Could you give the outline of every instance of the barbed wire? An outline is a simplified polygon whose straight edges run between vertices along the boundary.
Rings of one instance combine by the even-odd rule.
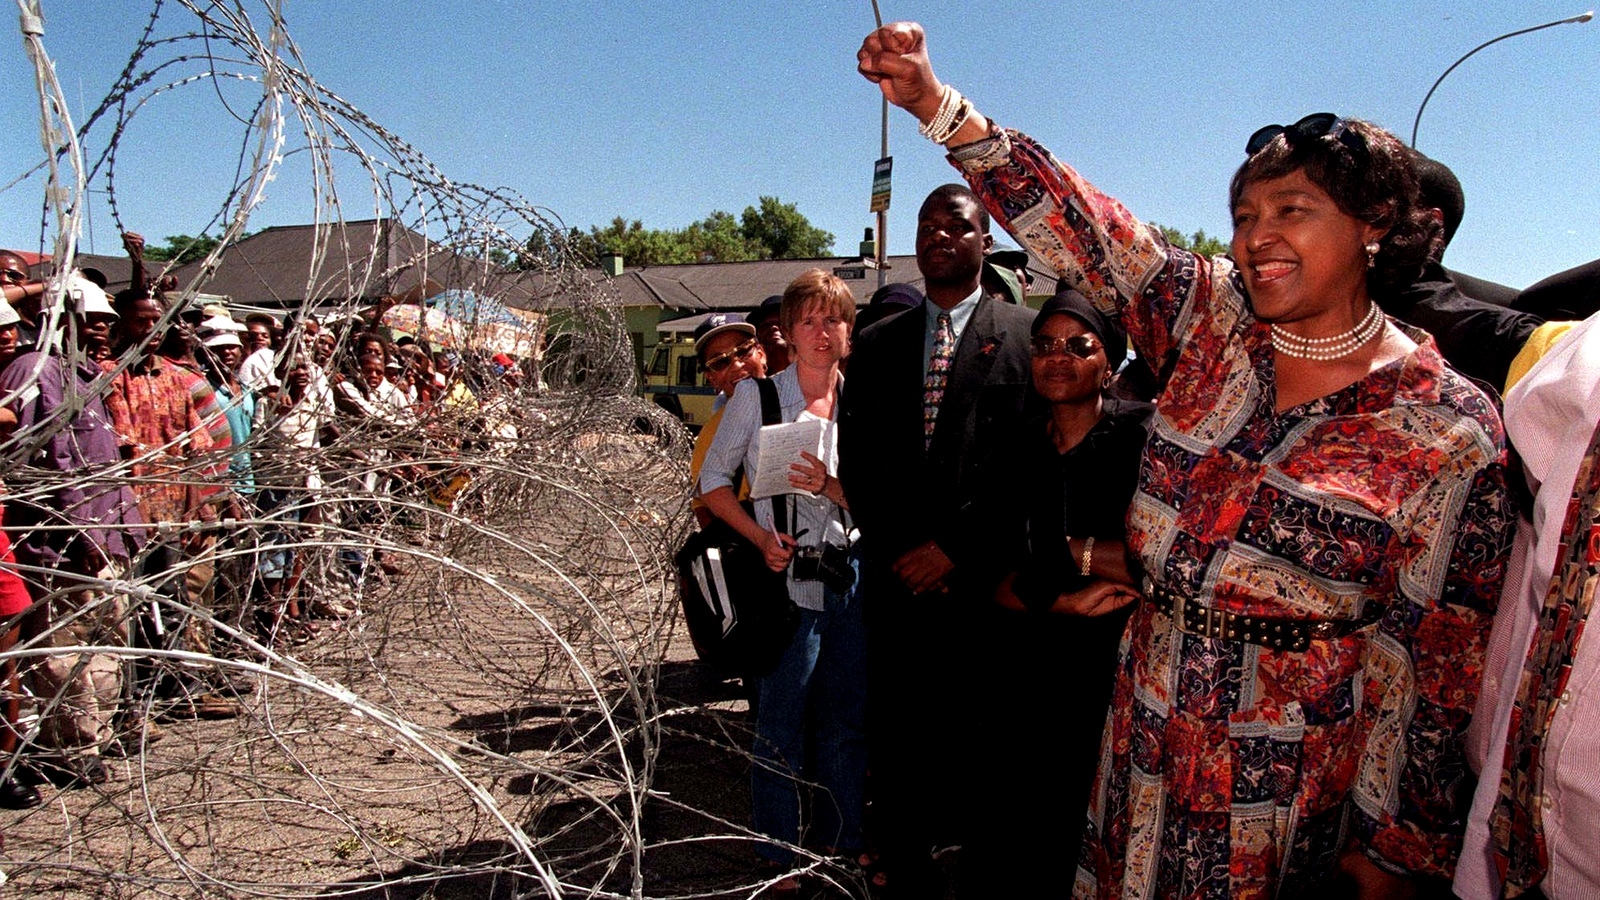
[[[83,897],[753,896],[769,884],[754,878],[664,880],[651,867],[684,847],[746,845],[756,839],[738,813],[659,788],[663,742],[676,741],[696,760],[728,767],[720,795],[744,793],[749,735],[738,715],[713,716],[660,696],[662,665],[671,665],[677,593],[669,559],[688,528],[687,435],[678,422],[636,396],[637,365],[615,294],[559,253],[531,259],[526,236],[539,231],[558,249],[565,233],[558,218],[512,191],[461,183],[308,74],[277,0],[234,4],[156,0],[121,74],[81,125],[73,126],[46,48],[40,2],[18,0],[25,49],[37,74],[42,154],[38,165],[0,190],[12,203],[44,173],[42,240],[59,271],[72,268],[89,185],[103,184],[114,221],[127,230],[117,192],[118,161],[134,152],[128,126],[166,97],[218,100],[217,128],[238,128],[236,175],[196,234],[220,231],[218,245],[182,271],[157,332],[197,307],[290,157],[307,159],[313,208],[312,248],[293,307],[336,320],[361,313],[407,277],[495,299],[511,296],[538,315],[522,333],[527,379],[517,386],[487,357],[488,321],[461,321],[462,377],[482,388],[477,400],[400,416],[371,400],[367,414],[340,414],[341,438],[321,447],[289,441],[273,410],[241,446],[187,453],[181,440],[110,468],[73,474],[36,465],[40,446],[73,423],[87,397],[0,445],[7,469],[5,503],[47,507],[62,492],[218,488],[229,463],[249,459],[250,480],[231,485],[242,502],[213,521],[158,523],[131,564],[70,585],[47,566],[19,565],[47,622],[0,655],[22,670],[20,744],[0,775],[10,779],[53,753],[49,723],[83,698],[38,690],[40,667],[54,665],[76,683],[112,671],[145,690],[118,689],[107,782],[46,794],[43,806],[2,815],[0,866],[18,893]],[[40,339],[72,366],[86,362],[62,288],[45,302]],[[91,394],[144,357],[156,336],[106,365]],[[384,220],[424,238],[399,252],[364,219]],[[303,323],[284,337],[287,360],[317,351]],[[811,866],[843,891],[844,869],[802,849]],[[322,361],[331,376],[350,354],[351,332]],[[237,704],[238,715],[205,719],[203,707],[217,697]],[[14,403],[38,382],[43,362],[1,403]],[[78,527],[65,520],[40,524],[39,534]],[[651,815],[694,824],[656,828]]]

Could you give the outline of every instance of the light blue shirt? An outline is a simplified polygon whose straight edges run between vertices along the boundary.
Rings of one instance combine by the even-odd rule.
[[[752,481],[757,473],[757,434],[761,426],[761,405],[759,389],[753,378],[739,381],[725,409],[700,473],[700,488],[705,494],[721,487],[735,488],[732,477],[742,463]],[[838,546],[848,546],[843,510],[825,497],[791,493],[785,495],[794,526],[778,529],[791,535],[806,530],[799,543],[815,547],[824,542]],[[797,367],[792,365],[772,378],[777,389],[783,423],[794,422],[801,416],[806,404],[796,373]],[[791,571],[788,580],[790,595],[798,606],[815,611],[825,610],[824,588],[820,581],[794,581]],[[825,425],[821,458],[830,474],[837,475],[837,422],[832,420]],[[773,509],[770,497],[754,501],[755,520],[765,529],[773,529]]]
[[[948,312],[950,316],[954,341],[954,345],[958,346],[963,332],[973,313],[982,294],[981,285],[967,297],[947,311],[942,309],[930,299],[923,304],[926,325],[924,352],[922,356],[922,376],[926,379],[933,350],[938,326],[938,318],[941,313]]]
[[[258,398],[255,391],[241,383],[239,396],[235,397],[226,383],[220,380],[213,381],[208,378],[230,428],[232,447],[243,447],[249,441],[257,414]],[[241,494],[254,493],[251,453],[247,450],[242,450],[230,456],[229,469],[236,491]]]

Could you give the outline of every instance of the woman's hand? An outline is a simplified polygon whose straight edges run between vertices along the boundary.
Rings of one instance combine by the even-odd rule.
[[[1139,599],[1141,595],[1130,586],[1109,580],[1099,580],[1077,591],[1062,593],[1051,607],[1050,612],[1087,616],[1100,616],[1118,610]]]
[[[792,486],[812,494],[820,494],[824,489],[828,479],[828,473],[826,467],[819,458],[806,451],[800,451],[804,462],[792,464],[790,468],[789,481]]]
[[[808,452],[801,450],[801,455],[805,462],[791,465],[789,480],[792,486],[811,494],[820,496],[845,509],[849,508],[838,480],[828,473],[825,465],[819,458]]]
[[[929,121],[937,114],[944,88],[934,76],[927,52],[925,34],[920,24],[906,22],[896,22],[881,27],[867,36],[858,52],[858,71],[868,80],[878,85],[889,102],[910,112],[923,122]]]
[[[758,545],[769,568],[775,572],[782,572],[789,564],[798,543],[793,537],[764,529]]]

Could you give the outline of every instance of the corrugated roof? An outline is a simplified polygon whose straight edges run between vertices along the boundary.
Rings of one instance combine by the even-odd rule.
[[[181,286],[199,280],[198,290],[231,296],[239,304],[273,308],[295,308],[307,303],[322,307],[348,301],[367,303],[386,295],[399,295],[429,280],[447,288],[468,289],[523,306],[529,295],[508,274],[488,261],[453,251],[387,218],[320,225],[273,226],[258,232],[227,249],[213,272],[205,276],[198,261],[175,270]]]
[[[877,287],[877,270],[863,267],[859,258],[827,258],[629,267],[617,278],[608,278],[598,269],[585,269],[582,274],[614,291],[623,306],[658,306],[683,312],[754,309],[765,297],[781,293],[801,273],[817,267],[830,272],[859,271],[863,277],[845,279],[860,305],[865,303]],[[566,306],[566,297],[551,284],[547,275],[531,274],[525,277],[535,305]],[[912,255],[889,257],[889,281],[904,281],[921,287],[922,279]]]
[[[223,255],[214,272],[203,278],[199,262],[174,269],[180,285],[230,297],[239,306],[273,309],[297,308],[309,301],[318,308],[350,301],[364,305],[384,296],[402,295],[429,281],[422,295],[444,288],[464,289],[496,298],[509,307],[539,309],[568,307],[579,297],[592,297],[596,286],[623,307],[659,307],[684,313],[752,309],[768,296],[781,293],[794,278],[812,267],[832,272],[860,272],[861,278],[845,278],[859,303],[865,303],[878,284],[876,269],[863,267],[859,258],[845,257],[630,267],[614,279],[596,269],[556,272],[508,272],[483,259],[456,252],[388,218],[328,224],[269,227],[233,245]],[[97,266],[111,278],[113,290],[127,284],[129,267],[125,257],[84,256],[81,264]],[[912,255],[890,256],[888,279],[922,287],[922,279]],[[1054,274],[1035,257],[1035,296],[1052,293]],[[150,263],[151,272],[159,271],[159,263]]]
[[[113,294],[129,286],[131,279],[131,262],[126,255],[118,256],[78,253],[74,258],[74,266],[80,269],[91,268],[97,269],[107,277],[107,291]],[[53,259],[50,255],[26,254],[39,259],[29,264],[29,272],[31,277],[42,279],[48,278],[53,271]],[[158,271],[162,264],[146,261],[147,271]]]

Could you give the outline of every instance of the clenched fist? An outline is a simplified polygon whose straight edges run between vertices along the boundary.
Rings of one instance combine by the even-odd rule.
[[[889,102],[910,112],[922,121],[927,121],[937,113],[944,87],[934,76],[927,52],[925,32],[919,24],[910,22],[895,22],[881,27],[867,36],[858,52],[858,71],[870,81],[878,85]]]

